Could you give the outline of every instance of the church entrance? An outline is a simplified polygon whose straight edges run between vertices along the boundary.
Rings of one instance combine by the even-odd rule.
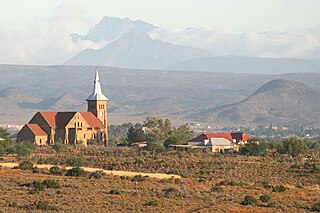
[[[68,131],[68,138],[69,144],[75,144],[75,140],[76,132],[75,128],[69,128]]]

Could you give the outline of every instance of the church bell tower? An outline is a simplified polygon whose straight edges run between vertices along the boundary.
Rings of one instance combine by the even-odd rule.
[[[108,140],[108,136],[107,127],[108,123],[107,118],[107,104],[108,98],[102,93],[101,88],[98,69],[96,70],[94,82],[93,92],[92,93],[86,100],[88,104],[88,112],[92,112],[101,122],[105,128],[106,134],[104,138],[107,140]]]

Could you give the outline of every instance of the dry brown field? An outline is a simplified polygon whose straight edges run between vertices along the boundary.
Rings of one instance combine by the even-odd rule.
[[[37,171],[2,168],[0,172],[0,212],[40,212],[45,210],[37,209],[36,203],[40,201],[47,202],[52,212],[310,212],[314,204],[320,202],[320,183],[319,160],[316,156],[311,159],[297,158],[292,158],[284,156],[272,157],[256,157],[232,155],[215,155],[211,153],[170,151],[163,153],[154,153],[132,148],[118,147],[113,148],[97,147],[70,149],[57,154],[52,150],[45,148],[37,149],[31,158],[32,162],[37,163],[66,165],[69,159],[81,156],[86,160],[87,166],[110,170],[157,173],[167,173],[181,175],[182,179],[160,179],[147,177],[137,181],[132,176],[104,175],[101,179],[89,178],[89,174],[84,177],[71,177],[63,175],[54,175],[44,168]],[[47,188],[36,193],[30,193],[32,188],[26,184],[45,179],[54,179],[60,184],[59,188]],[[244,205],[240,204],[246,195],[255,197],[257,201],[254,205]],[[1,162],[17,162],[14,156],[4,156]],[[263,202],[258,198],[264,194],[269,195],[271,199],[267,202]],[[287,189],[282,192],[277,192],[274,188],[281,185]]]

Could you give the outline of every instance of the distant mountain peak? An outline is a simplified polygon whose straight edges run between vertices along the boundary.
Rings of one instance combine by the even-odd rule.
[[[131,32],[142,33],[147,33],[158,27],[156,26],[140,20],[132,20],[128,18],[121,18],[106,16],[104,16],[97,24],[92,27],[86,35],[73,34],[71,35],[74,42],[78,42],[80,40],[89,40],[94,42],[107,41],[111,42],[121,37],[126,34]]]

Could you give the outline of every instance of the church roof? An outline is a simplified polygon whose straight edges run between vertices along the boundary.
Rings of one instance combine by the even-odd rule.
[[[101,90],[101,88],[99,76],[98,70],[96,70],[95,78],[94,83],[93,91],[91,95],[86,99],[87,101],[96,100],[107,100],[109,99],[105,96],[103,94]]]
[[[47,136],[46,132],[37,124],[26,124],[33,133],[38,136]]]
[[[91,112],[80,112],[80,113],[90,126],[95,127],[93,128],[104,129],[104,127],[100,120]]]
[[[51,127],[55,126],[59,128],[60,127],[64,127],[67,125],[77,112],[39,112]],[[104,129],[104,127],[100,120],[91,112],[79,112],[89,125],[95,128],[102,129]]]

